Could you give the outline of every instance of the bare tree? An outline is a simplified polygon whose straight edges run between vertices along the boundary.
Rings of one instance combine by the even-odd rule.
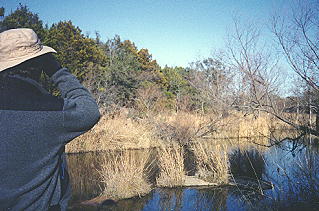
[[[273,15],[271,23],[272,27],[272,31],[276,38],[283,54],[291,68],[306,85],[303,90],[303,95],[299,103],[303,105],[299,107],[306,108],[306,112],[310,114],[308,124],[299,125],[297,124],[290,124],[297,128],[318,136],[319,134],[319,111],[318,107],[319,101],[319,19],[318,15],[319,9],[319,5],[317,1],[312,2],[307,0],[308,1],[296,1],[296,7],[292,9],[290,14],[283,15],[277,14]],[[311,121],[312,112],[316,114],[316,126],[314,127]]]
[[[292,14],[288,15],[285,17],[278,15],[274,15],[272,19],[272,30],[277,39],[280,46],[291,68],[310,86],[315,90],[319,92],[319,82],[318,84],[319,68],[319,30],[318,5],[313,5],[308,2],[310,1],[298,2],[298,6],[292,10]]]
[[[228,64],[231,70],[235,73],[235,78],[237,79],[236,88],[237,96],[236,105],[242,110],[253,112],[258,116],[260,111],[269,111],[269,107],[274,107],[274,102],[278,95],[279,83],[278,85],[279,69],[277,63],[277,59],[275,59],[265,42],[261,40],[261,33],[256,24],[251,23],[243,25],[238,18],[234,17],[233,20],[234,27],[233,31],[229,33],[226,46],[227,46]]]

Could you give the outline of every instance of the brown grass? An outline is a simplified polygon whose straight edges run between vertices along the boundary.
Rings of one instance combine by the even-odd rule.
[[[129,198],[137,196],[141,196],[145,195],[151,191],[151,184],[147,181],[149,168],[149,159],[150,155],[149,150],[137,156],[133,151],[124,150],[119,152],[110,152],[108,156],[104,160],[100,171],[99,172],[105,187],[102,195],[108,196],[109,198],[116,199],[120,199]]]
[[[197,141],[203,139],[207,140],[218,139],[227,139],[250,138],[254,137],[259,141],[258,137],[265,137],[269,138],[272,131],[276,128],[280,128],[283,126],[276,120],[275,120],[268,115],[261,115],[256,118],[252,115],[246,115],[240,112],[232,112],[228,117],[223,117],[216,115],[206,115],[204,116],[199,114],[193,113],[177,112],[179,113],[166,113],[156,116],[150,125],[153,125],[154,131],[161,139],[166,140],[175,141],[181,144],[187,144],[192,141]]]
[[[264,114],[257,117],[239,112],[234,112],[217,122],[217,126],[218,130],[212,135],[212,138],[231,138],[254,137],[258,137],[260,136],[269,137],[271,131],[273,127],[273,123],[276,121],[271,120],[270,116]]]
[[[230,173],[228,159],[228,152],[227,145],[223,144],[217,144],[213,145],[206,142],[195,142],[197,143],[192,143],[191,148],[194,153],[197,166],[197,176],[205,181],[218,184],[227,184],[229,181]]]
[[[199,129],[205,122],[204,117],[197,114],[186,113],[182,112],[174,112],[170,113],[159,114],[153,118],[149,124],[153,126],[153,130],[157,137],[164,141],[180,143],[178,144],[182,145],[186,144],[189,142],[197,138]]]
[[[151,129],[146,122],[141,123],[123,115],[119,115],[114,118],[104,115],[100,120],[98,124],[93,127],[90,131],[74,140],[67,145],[66,151],[70,153],[90,151],[97,151],[115,149],[121,148],[124,149],[135,149],[148,148],[152,147],[156,145],[158,141]]]
[[[156,179],[156,182],[157,186],[162,187],[172,187],[181,186],[184,184],[185,178],[186,173],[184,169],[184,157],[183,152],[184,152],[182,147],[176,144],[171,144],[173,145],[162,145],[162,146],[158,148],[158,161],[159,171],[160,171],[159,175]]]
[[[158,147],[162,142],[173,141],[185,146],[190,142],[205,139],[205,140],[220,139],[237,139],[241,137],[269,137],[271,132],[275,127],[279,127],[276,121],[265,115],[255,118],[249,115],[245,115],[239,112],[235,112],[226,117],[214,115],[202,115],[194,113],[177,112],[168,112],[146,117],[143,119],[132,117],[129,111],[125,110],[114,116],[104,115],[96,126],[92,130],[69,143],[66,148],[66,151],[71,153],[91,151],[95,151],[115,149],[136,149]]]

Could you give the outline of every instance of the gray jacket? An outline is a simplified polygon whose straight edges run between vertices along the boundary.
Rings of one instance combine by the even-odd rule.
[[[36,82],[28,79],[18,78],[13,78],[14,84],[20,84],[17,93],[21,94],[17,97],[6,97],[6,95],[0,95],[0,210],[46,210],[51,206],[60,205],[61,210],[66,210],[68,201],[71,193],[68,178],[64,148],[66,144],[76,137],[84,133],[94,126],[99,119],[100,115],[97,104],[88,91],[81,85],[77,79],[64,68],[54,74],[51,78],[53,82],[57,85],[62,94],[63,99],[54,97],[45,92]],[[11,106],[17,104],[17,107]]]

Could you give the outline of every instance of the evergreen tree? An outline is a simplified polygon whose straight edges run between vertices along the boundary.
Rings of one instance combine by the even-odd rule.
[[[49,46],[53,48],[58,52],[57,57],[62,66],[68,67],[70,71],[78,77],[82,81],[84,80],[88,71],[87,67],[90,65],[105,65],[106,61],[106,56],[103,52],[101,48],[99,48],[94,39],[88,38],[83,35],[80,28],[73,25],[71,21],[64,21],[57,24],[53,24],[51,28],[48,31],[46,38],[44,39],[44,43]]]
[[[27,6],[20,4],[20,6],[13,12],[7,16],[5,16],[3,20],[0,23],[1,32],[2,31],[17,28],[30,28],[34,30],[37,34],[41,41],[42,40],[43,40],[46,35],[46,31],[44,27],[43,26],[43,22],[40,20],[38,15],[33,13],[29,10]],[[4,7],[0,8],[0,16],[4,16]]]

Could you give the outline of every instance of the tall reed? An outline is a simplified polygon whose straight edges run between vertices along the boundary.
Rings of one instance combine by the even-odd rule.
[[[185,176],[186,174],[184,168],[184,157],[183,155],[184,151],[182,147],[177,144],[167,145],[164,144],[159,147],[157,151],[158,155],[158,164],[160,173],[156,180],[156,182],[157,186],[162,187],[172,187],[181,186],[184,184],[185,180]]]
[[[137,154],[132,151],[126,150],[118,152],[110,152],[108,156],[106,156],[99,172],[101,176],[104,185],[104,189],[102,195],[109,197],[113,199],[120,199],[129,198],[137,196],[141,196],[145,195],[151,191],[151,185],[148,181],[148,173],[150,169],[149,160],[150,156],[150,152],[148,150],[142,153]]]
[[[89,132],[77,138],[68,144],[65,150],[70,153],[93,151],[97,151],[114,149],[117,150],[118,148],[133,149],[149,148],[156,145],[157,139],[154,134],[152,130],[148,125],[146,121],[142,122],[136,121],[123,115],[120,115],[113,118],[105,114],[101,119],[98,124],[93,127]]]
[[[193,150],[197,168],[197,176],[202,179],[208,182],[219,184],[228,184],[229,180],[230,173],[228,160],[227,147],[225,144],[217,144],[213,145],[206,142],[200,141],[192,143],[191,148]]]

